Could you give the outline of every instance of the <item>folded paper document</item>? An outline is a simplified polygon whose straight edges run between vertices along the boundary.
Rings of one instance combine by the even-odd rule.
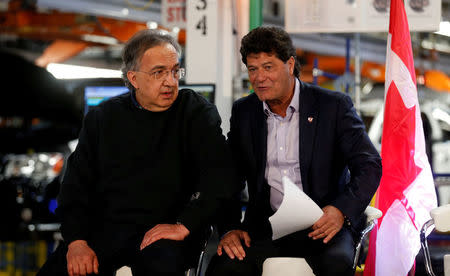
[[[287,177],[283,177],[282,181],[284,188],[284,195],[283,200],[278,210],[269,218],[272,228],[273,235],[271,239],[275,240],[294,232],[306,229],[311,226],[322,216],[323,212],[319,206],[308,196],[301,190]]]

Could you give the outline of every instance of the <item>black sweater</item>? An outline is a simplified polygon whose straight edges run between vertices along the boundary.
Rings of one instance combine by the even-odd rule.
[[[151,112],[137,107],[133,102],[130,93],[109,99],[93,109],[86,115],[75,152],[69,157],[67,170],[60,190],[58,212],[62,217],[62,234],[67,243],[79,239],[88,240],[102,230],[105,225],[136,225],[148,230],[156,224],[181,222],[192,232],[198,230],[208,222],[218,209],[221,201],[233,193],[234,174],[230,154],[220,127],[221,121],[215,106],[191,90],[180,90],[177,100],[168,110],[161,112]]]

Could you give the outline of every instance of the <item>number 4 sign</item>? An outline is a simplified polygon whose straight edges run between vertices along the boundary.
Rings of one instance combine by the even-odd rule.
[[[187,3],[186,52],[186,81],[189,83],[203,83],[207,82],[212,83],[216,82],[217,63],[218,17],[217,0],[190,0],[185,2]]]

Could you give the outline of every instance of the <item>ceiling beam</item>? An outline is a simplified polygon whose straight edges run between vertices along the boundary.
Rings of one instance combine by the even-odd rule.
[[[122,1],[118,2],[112,1],[105,2],[84,0],[71,1],[53,0],[38,0],[37,3],[38,8],[56,9],[61,11],[78,13],[83,14],[88,14],[98,16],[103,16],[118,19],[145,22],[152,21],[157,22],[161,22],[161,17],[160,13],[161,7],[160,3],[153,1],[146,1],[151,4],[144,9],[140,9],[136,1]]]

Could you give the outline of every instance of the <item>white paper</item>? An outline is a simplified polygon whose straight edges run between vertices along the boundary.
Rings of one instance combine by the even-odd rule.
[[[269,218],[272,228],[273,235],[271,239],[275,240],[294,232],[306,229],[311,226],[322,216],[323,212],[321,208],[308,196],[293,183],[287,176],[282,178],[282,182],[284,187],[284,198],[278,210]]]

